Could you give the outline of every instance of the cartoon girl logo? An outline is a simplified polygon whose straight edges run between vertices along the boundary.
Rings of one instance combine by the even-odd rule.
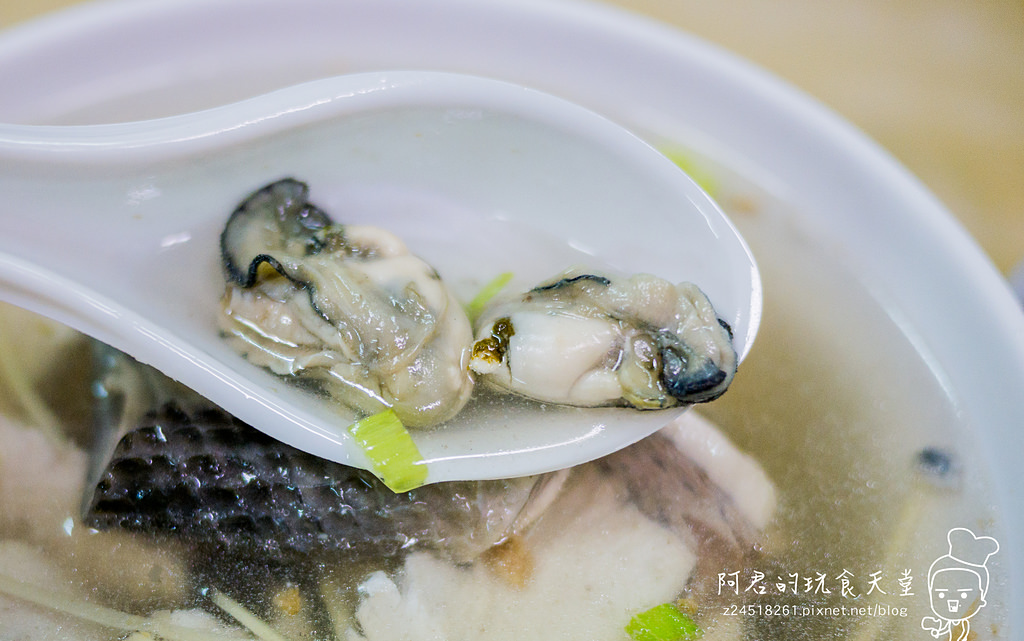
[[[971,531],[965,528],[953,528],[948,533],[949,553],[935,560],[929,568],[928,577],[928,588],[932,611],[938,617],[923,617],[921,626],[937,639],[945,635],[951,641],[963,641],[967,639],[970,627],[969,619],[987,604],[985,600],[989,584],[988,559],[999,550],[999,544],[994,538],[986,536],[978,537]]]

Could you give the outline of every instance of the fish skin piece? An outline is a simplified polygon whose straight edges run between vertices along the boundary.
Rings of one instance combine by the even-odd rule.
[[[82,522],[99,530],[116,529],[184,539],[236,555],[253,554],[280,560],[317,553],[340,553],[353,558],[398,556],[415,549],[432,549],[460,562],[471,559],[526,525],[523,515],[534,513],[534,501],[551,481],[551,475],[505,480],[438,483],[396,495],[369,472],[316,457],[271,438],[130,357],[108,348],[100,350],[107,371],[99,379],[106,392],[98,412],[97,443],[117,442],[115,446],[94,449],[93,479],[86,491]],[[150,406],[143,412],[122,409],[142,405]]]

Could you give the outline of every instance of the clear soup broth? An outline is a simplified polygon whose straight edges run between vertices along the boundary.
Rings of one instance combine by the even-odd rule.
[[[943,623],[929,605],[929,568],[948,552],[947,533],[955,527],[998,538],[999,522],[987,499],[986,478],[953,398],[914,341],[913,328],[900,326],[898,310],[887,304],[884,294],[857,280],[802,224],[799,214],[749,179],[687,151],[687,164],[738,224],[758,259],[764,281],[765,309],[759,337],[727,395],[699,410],[760,464],[777,488],[776,514],[744,563],[706,567],[702,590],[683,595],[708,639],[925,639],[924,618]],[[0,639],[43,638],[124,638],[124,632],[52,611],[18,590],[35,575],[39,555],[49,556],[50,581],[120,622],[178,606],[173,596],[152,597],[158,584],[179,581],[178,544],[168,543],[141,557],[129,540],[110,544],[101,554],[85,550],[90,538],[74,520],[81,488],[71,488],[55,474],[19,469],[14,448],[44,447],[48,437],[34,436],[23,442],[3,443],[0,472]],[[63,330],[4,308],[2,422],[27,426],[67,444],[42,457],[56,467],[80,465],[89,441],[89,372],[80,342]],[[986,565],[990,580],[985,601],[975,598],[969,626],[978,639],[999,638],[1006,605],[1001,599],[1005,570],[997,553]],[[401,573],[401,563],[362,562],[325,569],[321,588],[343,592],[337,602],[353,608],[361,597],[361,580],[375,567]],[[19,514],[26,483],[49,483],[65,498],[39,504],[40,520],[62,514],[63,535],[34,528],[32,514]],[[314,624],[283,628],[286,638],[342,638],[351,609],[334,608],[334,633]],[[219,577],[218,590],[243,592],[252,570],[240,566],[234,577]],[[234,626],[229,633],[181,618],[199,640],[213,634],[250,635]],[[480,630],[474,638],[519,638],[517,629]],[[584,615],[567,609],[559,612],[558,639],[574,627],[563,623]],[[278,590],[276,608],[300,608],[292,592]],[[622,627],[613,627],[602,638],[627,639]],[[120,589],[110,589],[110,565],[116,565]],[[43,622],[28,628],[11,623],[35,617]],[[223,626],[231,620],[220,613],[211,620]],[[8,425],[5,438],[24,435]],[[206,584],[190,588],[209,597]],[[616,602],[601,602],[601,608],[615,610]]]
[[[970,437],[971,427],[958,415],[953,390],[944,389],[941,372],[930,368],[926,347],[914,344],[914,327],[901,326],[898,306],[885,299],[885,292],[858,280],[823,239],[811,235],[799,212],[735,172],[701,158],[697,174],[737,224],[755,254],[764,279],[765,309],[759,336],[729,393],[705,411],[738,445],[759,459],[779,489],[779,510],[764,543],[766,566],[741,568],[738,596],[728,582],[722,586],[720,616],[727,619],[746,607],[747,638],[823,639],[921,638],[923,617],[937,618],[930,606],[928,583],[931,563],[948,552],[947,533],[952,528],[968,528],[978,536],[998,536],[998,520],[987,498],[987,480]],[[969,621],[977,639],[998,638],[1005,610],[999,585],[1007,580],[997,553],[987,561],[990,578],[987,602]]]

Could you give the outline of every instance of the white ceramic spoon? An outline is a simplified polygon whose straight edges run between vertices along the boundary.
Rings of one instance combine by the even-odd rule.
[[[110,125],[62,127],[0,125],[0,298],[71,326],[162,370],[257,428],[293,446],[339,462],[365,468],[369,463],[347,432],[337,407],[326,406],[235,355],[219,338],[215,319],[224,285],[218,247],[219,233],[233,207],[256,188],[287,175],[309,183],[312,200],[340,223],[374,223],[398,234],[466,298],[494,275],[511,270],[524,288],[582,262],[698,283],[734,330],[738,353],[746,355],[758,326],[761,296],[758,273],[744,241],[712,201],[673,164],[637,138],[602,117],[552,96],[494,80],[440,73],[384,72],[337,77],[300,85],[221,108],[159,120]],[[519,411],[489,411],[471,406],[443,429],[413,433],[429,470],[428,481],[510,477],[572,466],[622,448],[668,423],[679,411],[585,410],[529,405]]]

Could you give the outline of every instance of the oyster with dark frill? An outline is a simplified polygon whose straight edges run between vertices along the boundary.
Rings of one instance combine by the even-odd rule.
[[[579,271],[570,271],[513,299],[495,301],[479,316],[470,367],[492,386],[543,402],[592,407],[624,405],[644,409],[659,409],[681,404],[704,402],[719,397],[729,387],[738,362],[728,325],[719,319],[704,293],[691,283],[676,284],[647,274],[618,278]]]
[[[472,334],[465,312],[433,268],[409,252],[403,241],[386,230],[368,226],[334,224],[327,214],[309,202],[307,185],[287,178],[260,189],[244,201],[229,218],[221,237],[222,255],[228,282],[221,318],[221,330],[235,348],[250,361],[282,376],[295,376],[312,383],[343,404],[367,415],[392,407],[403,424],[412,427],[430,426],[448,419],[460,410],[472,392],[472,379],[467,367]]]

